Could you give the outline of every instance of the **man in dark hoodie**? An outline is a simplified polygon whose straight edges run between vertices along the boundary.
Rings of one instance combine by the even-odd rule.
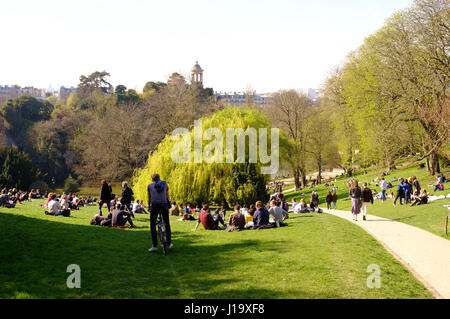
[[[166,234],[168,243],[170,249],[174,246],[171,242],[171,232],[169,216],[169,211],[170,201],[169,190],[168,186],[166,182],[161,180],[159,174],[153,174],[152,179],[153,183],[149,184],[147,189],[148,191],[148,206],[151,206],[150,213],[150,225],[153,247],[148,250],[151,252],[157,251],[157,235],[156,226],[158,215],[161,214],[165,224],[166,228]]]

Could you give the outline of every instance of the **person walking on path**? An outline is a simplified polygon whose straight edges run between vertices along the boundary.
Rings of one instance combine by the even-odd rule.
[[[169,190],[168,186],[166,182],[161,180],[159,174],[153,174],[152,179],[153,183],[149,184],[147,189],[148,191],[148,206],[151,206],[150,213],[150,227],[153,247],[148,250],[151,252],[157,251],[157,235],[156,226],[158,215],[161,214],[165,224],[167,240],[170,249],[174,246],[171,241],[171,230],[169,216],[169,205],[170,201]]]
[[[327,209],[330,210],[331,208],[331,204],[333,200],[333,196],[331,192],[332,191],[328,191],[328,193],[326,197]]]
[[[357,216],[359,215],[361,207],[361,199],[362,193],[361,189],[358,185],[358,181],[354,180],[351,188],[349,194],[352,200],[352,208],[353,220],[357,222]]]
[[[337,202],[338,198],[337,193],[338,192],[334,191],[332,196],[333,208],[335,210],[336,210]]]
[[[381,189],[381,195],[382,193],[381,197],[384,203],[386,200],[386,193],[388,184],[384,177],[383,176],[379,184],[379,185]]]
[[[363,219],[365,222],[369,204],[369,203],[373,204],[373,195],[371,190],[367,187],[367,183],[364,183],[362,191],[362,208],[361,208],[363,215]]]

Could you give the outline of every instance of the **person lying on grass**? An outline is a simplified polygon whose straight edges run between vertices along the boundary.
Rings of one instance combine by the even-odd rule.
[[[203,208],[199,214],[197,223],[193,231],[196,231],[200,223],[202,224],[205,230],[221,230],[224,229],[219,227],[219,222],[220,222],[225,226],[224,222],[220,215],[215,219],[213,217],[210,212],[208,205],[204,205]]]
[[[111,226],[111,219],[108,219],[108,217],[104,217],[99,215],[100,214],[96,214],[93,219],[92,219],[90,223],[91,225],[106,226]]]

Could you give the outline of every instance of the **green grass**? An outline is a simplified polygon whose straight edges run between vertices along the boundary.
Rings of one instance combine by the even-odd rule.
[[[265,230],[252,230],[230,233],[223,231],[204,231],[201,226],[194,234],[195,222],[179,222],[175,216],[171,219],[174,247],[165,258],[160,252],[151,254],[147,251],[150,246],[148,215],[137,215],[135,222],[138,228],[130,230],[114,229],[88,225],[89,221],[96,212],[96,207],[83,208],[68,218],[43,215],[42,209],[36,206],[43,201],[35,201],[14,209],[0,208],[0,238],[2,245],[0,252],[0,298],[277,298],[432,298],[430,292],[417,280],[374,239],[359,227],[339,218],[326,214],[291,215],[288,227]],[[81,289],[67,289],[66,284],[67,275],[66,269],[69,264],[78,264],[81,268]],[[369,289],[366,284],[369,274],[365,271],[370,264],[378,264],[381,269],[381,289]]]
[[[397,200],[397,207],[393,207],[393,199],[384,202],[376,200],[373,206],[369,206],[369,214],[387,218],[412,225],[423,229],[450,240],[450,236],[445,234],[445,218],[448,214],[448,209],[442,206],[450,203],[449,199],[434,201],[429,204],[412,207],[403,205],[402,207]],[[428,192],[432,192],[433,188],[427,185],[435,182],[436,178],[429,175],[425,169],[417,169],[418,165],[411,167],[406,166],[398,169],[385,178],[387,181],[391,181],[394,176],[398,178],[402,177],[407,179],[411,176],[417,176],[422,188],[425,188]],[[346,177],[340,177],[337,179],[338,197],[337,209],[344,210],[351,210],[351,201],[347,200],[348,196],[348,188],[344,182],[350,179]],[[382,173],[383,169],[377,169],[373,170],[368,170],[368,175],[362,175],[360,171],[355,177],[359,181],[361,186],[365,182],[369,183]],[[313,189],[319,193],[320,202],[322,207],[326,206],[325,202],[326,192],[332,188],[321,185]],[[290,201],[295,197],[299,202],[302,191],[286,194],[286,198]],[[450,183],[446,183],[444,192],[437,191],[435,195],[446,195],[450,193]],[[309,204],[309,199],[312,189],[306,189],[304,198]],[[381,188],[375,187],[373,182],[370,189],[375,189],[379,192]],[[449,175],[450,169],[443,169],[443,174]],[[398,182],[395,181],[393,190],[395,195]]]

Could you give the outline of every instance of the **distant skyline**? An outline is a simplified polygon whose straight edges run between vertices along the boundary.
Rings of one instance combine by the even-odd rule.
[[[248,85],[259,93],[274,92],[283,89],[296,89],[319,88],[329,71],[344,60],[346,55],[360,46],[365,38],[381,27],[392,14],[413,4],[413,0],[317,0],[313,1],[293,0],[190,0],[154,1],[132,0],[122,1],[90,0],[66,1],[48,0],[30,1],[20,0],[3,0],[1,7],[0,28],[2,32],[2,49],[0,53],[0,85],[32,86],[42,88],[77,85],[80,75],[87,75],[93,72],[106,70],[111,74],[110,81],[114,86],[121,84],[140,91],[147,81],[166,81],[171,73],[177,72],[189,77],[190,70],[197,60],[204,70],[204,87],[212,87],[217,91],[245,91]]]

